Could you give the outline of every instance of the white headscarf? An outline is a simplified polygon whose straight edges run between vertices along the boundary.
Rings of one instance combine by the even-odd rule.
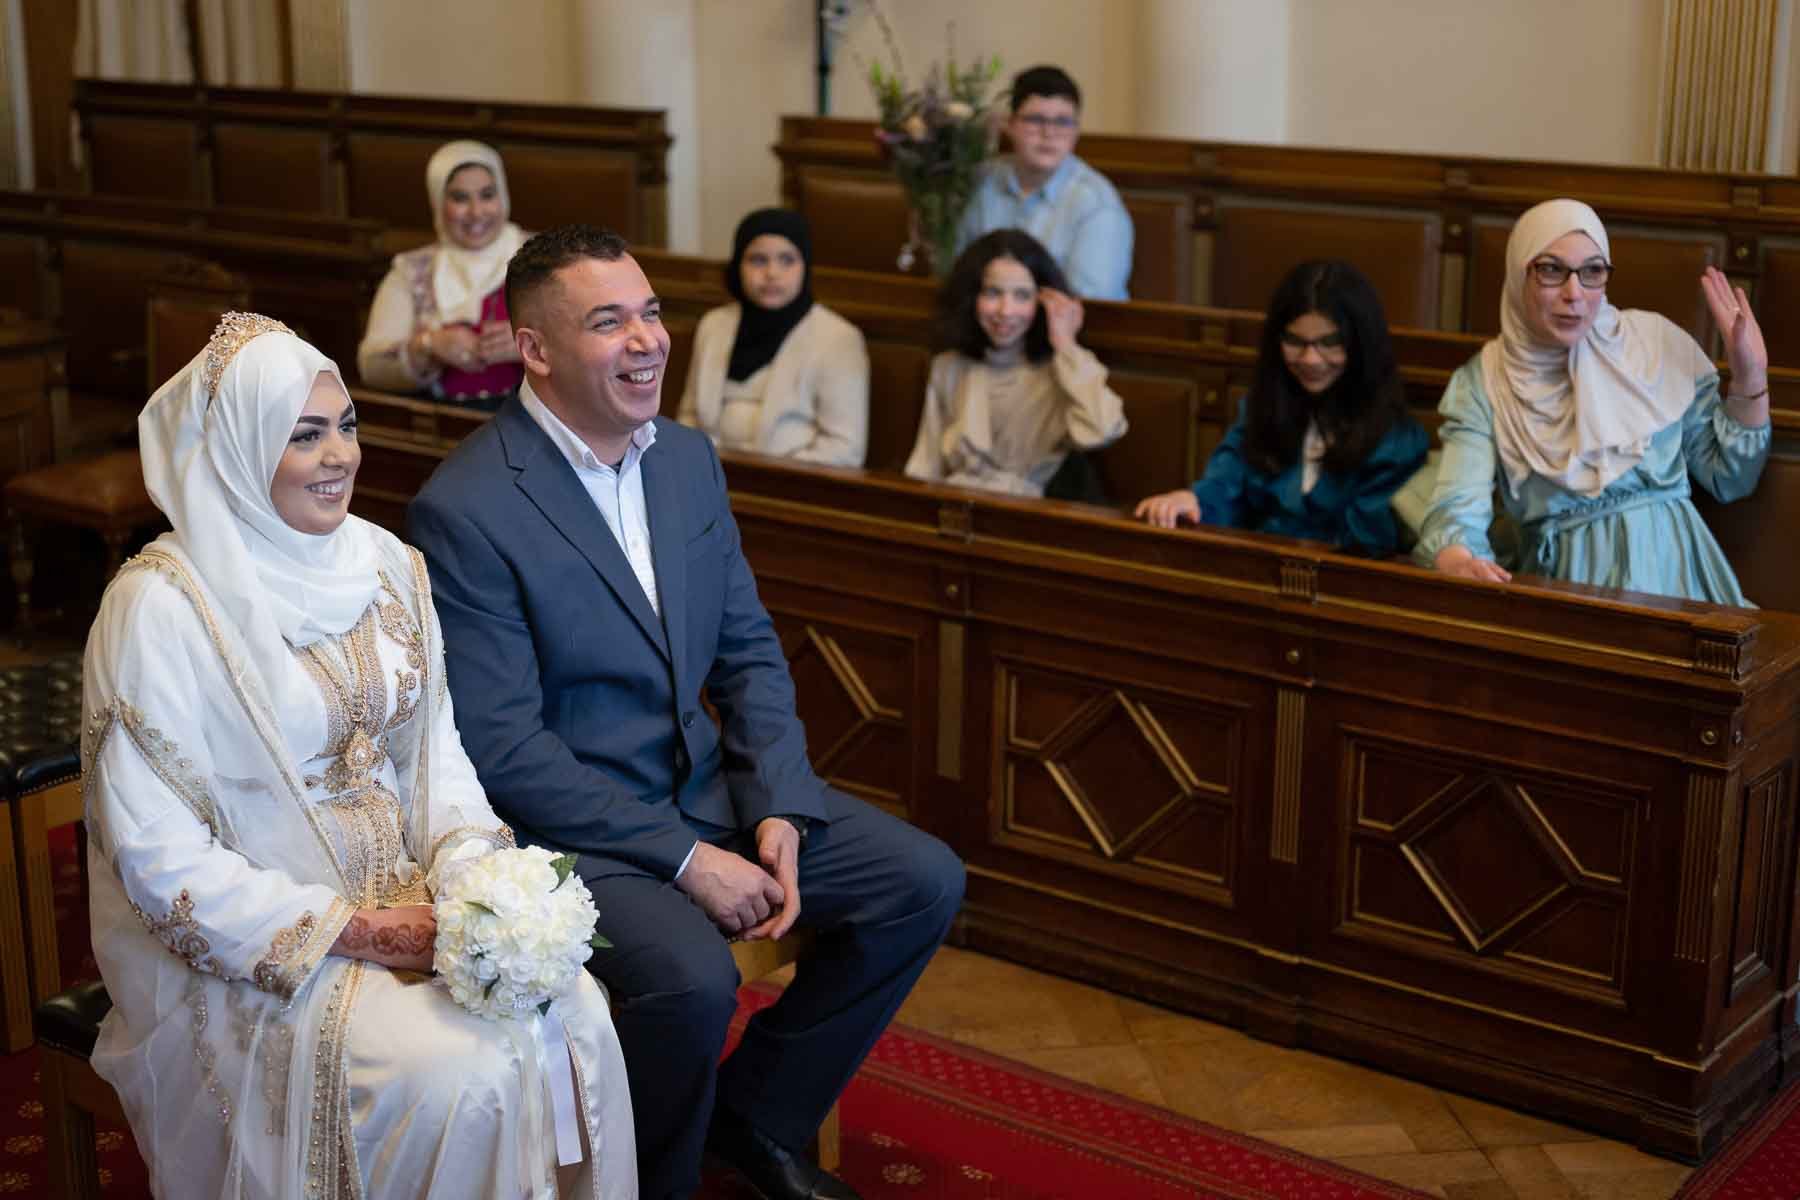
[[[140,451],[148,494],[173,525],[173,537],[211,595],[215,614],[229,624],[271,698],[294,670],[290,649],[351,629],[375,597],[379,586],[377,536],[372,526],[351,515],[332,533],[318,536],[293,529],[277,512],[269,494],[275,471],[318,374],[327,373],[342,390],[341,374],[334,362],[279,324],[257,314],[230,313],[207,347],[152,396],[139,418]]]
[[[1601,221],[1588,204],[1558,198],[1537,205],[1518,218],[1507,245],[1500,337],[1486,344],[1481,355],[1484,384],[1493,410],[1497,445],[1510,488],[1515,492],[1534,473],[1569,491],[1594,497],[1641,461],[1654,434],[1681,419],[1693,401],[1697,380],[1716,369],[1693,338],[1665,317],[1643,310],[1619,310],[1602,297],[1598,314],[1583,339],[1569,350],[1535,341],[1526,318],[1525,288],[1538,286],[1528,278],[1527,265],[1560,237],[1576,231],[1588,235],[1610,262],[1609,240]]]
[[[433,266],[432,283],[441,323],[479,324],[482,300],[503,285],[508,262],[527,236],[510,218],[510,196],[500,156],[493,148],[474,140],[459,140],[445,144],[433,154],[427,166],[426,185],[439,247]],[[502,229],[485,247],[467,249],[450,238],[444,217],[445,192],[455,170],[468,165],[484,166],[494,177],[501,209]]]

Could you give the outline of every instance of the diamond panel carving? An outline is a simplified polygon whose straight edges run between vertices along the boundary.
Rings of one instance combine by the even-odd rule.
[[[1392,946],[1411,941],[1420,951],[1438,955],[1449,949],[1504,960],[1518,969],[1618,994],[1627,972],[1629,895],[1638,831],[1645,810],[1642,789],[1626,790],[1600,781],[1538,769],[1508,770],[1469,756],[1433,752],[1363,731],[1346,733],[1343,811],[1349,819],[1341,852],[1346,874],[1340,907],[1347,925],[1380,932]]]
[[[795,686],[797,710],[805,726],[808,753],[816,772],[833,786],[889,808],[904,808],[904,791],[912,776],[905,699],[912,685],[916,644],[903,636],[804,622],[777,616],[776,623]]]
[[[1020,835],[1041,846],[1077,849],[1210,885],[1227,883],[1231,874],[1236,823],[1233,801],[1241,724],[1237,717],[1170,697],[1147,697],[1048,672],[1003,670],[1000,685],[1003,806],[996,833]]]
[[[1554,860],[1530,833],[1502,783],[1490,778],[1403,847],[1404,852],[1476,950],[1482,950],[1501,931],[1528,912],[1545,904],[1562,890],[1565,881]],[[1505,864],[1505,870],[1493,870],[1495,864]]]

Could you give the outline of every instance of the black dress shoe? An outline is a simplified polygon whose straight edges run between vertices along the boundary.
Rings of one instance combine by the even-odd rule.
[[[732,1113],[718,1107],[712,1119],[706,1142],[707,1152],[739,1174],[761,1200],[862,1200],[856,1191],[805,1156],[792,1153]]]

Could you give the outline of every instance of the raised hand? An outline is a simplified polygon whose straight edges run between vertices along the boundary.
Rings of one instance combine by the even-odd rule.
[[[1510,573],[1491,560],[1478,557],[1462,545],[1452,544],[1439,551],[1435,559],[1436,568],[1443,573],[1464,578],[1496,582],[1509,582],[1512,577]]]
[[[737,936],[762,924],[786,899],[780,883],[764,869],[733,852],[699,841],[687,866],[676,880],[676,886],[693,900],[721,932],[729,936]]]
[[[1715,267],[1707,266],[1701,277],[1701,288],[1715,324],[1722,334],[1731,373],[1731,392],[1737,396],[1752,396],[1765,390],[1767,385],[1768,356],[1762,332],[1744,289],[1733,287],[1725,274]]]
[[[1139,503],[1134,511],[1134,517],[1144,519],[1151,525],[1163,528],[1175,528],[1182,520],[1194,524],[1199,524],[1201,514],[1197,497],[1191,489],[1183,488],[1147,498]]]
[[[1038,290],[1039,301],[1045,311],[1049,341],[1054,349],[1063,350],[1073,346],[1084,321],[1084,308],[1079,300],[1057,289],[1045,287]]]

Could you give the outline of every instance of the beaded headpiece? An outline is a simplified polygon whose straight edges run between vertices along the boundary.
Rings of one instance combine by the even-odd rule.
[[[231,311],[224,314],[205,347],[205,358],[203,370],[208,403],[215,398],[224,369],[241,349],[250,341],[261,334],[272,332],[293,333],[291,329],[279,321],[257,313]]]

